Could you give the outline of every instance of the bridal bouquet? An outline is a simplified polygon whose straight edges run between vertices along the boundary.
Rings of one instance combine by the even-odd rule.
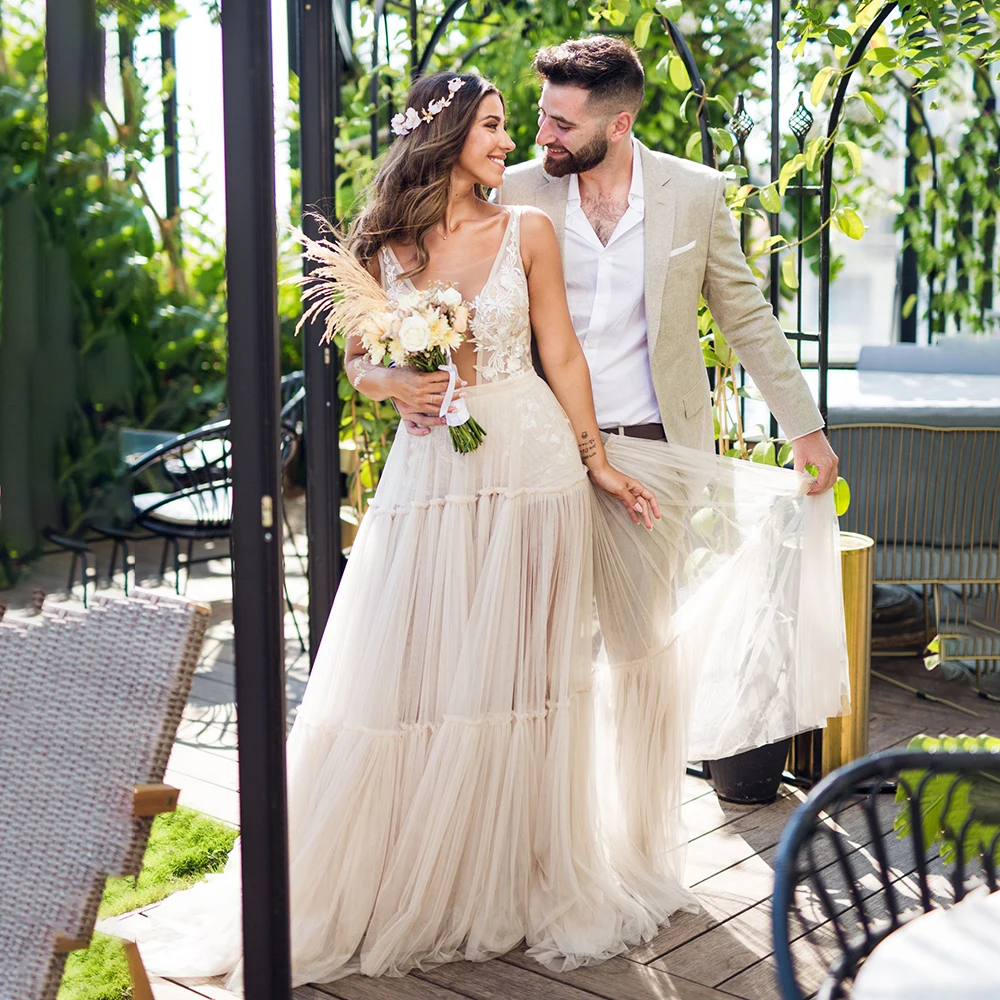
[[[394,365],[411,367],[423,372],[448,371],[449,381],[439,415],[446,418],[454,450],[465,454],[477,450],[487,433],[472,417],[463,398],[453,399],[458,372],[450,353],[461,345],[469,328],[469,307],[455,287],[435,281],[427,290],[415,291],[390,300],[375,279],[336,238],[313,240],[298,230],[295,235],[303,247],[303,257],[319,265],[308,274],[290,280],[303,286],[304,310],[295,331],[315,317],[325,314],[324,343],[332,342],[336,331],[351,331],[360,336],[370,362],[381,366],[387,357]],[[454,402],[456,413],[449,412]]]

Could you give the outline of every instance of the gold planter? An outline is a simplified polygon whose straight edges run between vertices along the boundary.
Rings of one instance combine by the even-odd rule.
[[[840,536],[843,590],[849,667],[851,710],[848,715],[829,719],[822,738],[822,774],[826,775],[837,768],[868,753],[871,631],[874,558],[873,554],[874,540],[867,536],[851,532],[842,532]]]

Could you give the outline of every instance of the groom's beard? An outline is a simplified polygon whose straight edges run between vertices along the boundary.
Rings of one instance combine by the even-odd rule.
[[[547,153],[543,159],[543,169],[552,177],[562,177],[570,174],[586,172],[598,166],[606,157],[609,147],[609,141],[605,135],[599,135],[574,153],[565,150],[565,155],[557,158],[550,157]]]

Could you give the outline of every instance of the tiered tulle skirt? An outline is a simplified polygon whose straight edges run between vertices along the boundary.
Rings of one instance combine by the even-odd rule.
[[[288,745],[293,968],[295,982],[325,981],[354,972],[393,975],[458,959],[485,960],[526,941],[531,954],[550,968],[566,969],[611,957],[652,936],[670,913],[692,901],[682,886],[684,841],[679,796],[704,645],[741,697],[774,698],[770,678],[798,653],[799,608],[777,627],[762,587],[779,587],[778,612],[798,600],[808,514],[797,476],[617,437],[609,445],[610,458],[657,490],[664,517],[652,534],[632,524],[617,501],[594,495],[566,418],[547,386],[533,372],[467,390],[468,407],[489,435],[478,452],[457,456],[444,429],[422,438],[398,434],[374,501],[364,517]],[[153,971],[180,977],[237,973],[240,965],[239,850],[222,875],[164,902],[141,949]],[[842,673],[833,644],[824,698],[813,699],[814,716],[842,703]],[[816,522],[828,548],[836,537],[832,513]],[[727,581],[756,590],[746,609],[741,593],[726,594]],[[777,728],[815,724],[804,717],[780,720]],[[733,701],[713,694],[713,714]],[[740,646],[762,642],[767,659]],[[790,661],[780,689],[796,682]],[[602,632],[595,630],[595,596]]]

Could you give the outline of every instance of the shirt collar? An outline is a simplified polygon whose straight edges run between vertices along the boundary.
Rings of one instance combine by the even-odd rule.
[[[644,200],[644,186],[642,165],[639,144],[633,135],[632,140],[632,174],[628,200],[629,206],[641,210]],[[567,197],[567,208],[571,209],[580,205],[581,200],[578,177],[577,173],[571,173]]]

